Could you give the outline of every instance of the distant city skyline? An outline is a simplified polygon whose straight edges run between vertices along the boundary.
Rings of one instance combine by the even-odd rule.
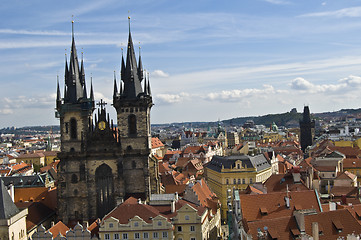
[[[295,107],[301,113],[304,105],[309,105],[311,113],[334,111],[344,108],[361,108],[361,15],[361,3],[355,0],[333,1],[260,0],[228,1],[186,1],[144,0],[131,2],[111,0],[97,1],[66,1],[56,2],[37,0],[29,2],[4,1],[0,10],[0,73],[0,128],[58,124],[55,114],[56,83],[58,74],[63,96],[65,55],[70,56],[71,36],[71,21],[75,20],[74,29],[78,56],[84,58],[86,79],[89,91],[92,77],[96,102],[102,99],[108,103],[107,108],[114,120],[116,111],[111,107],[113,92],[114,70],[119,85],[121,50],[127,44],[128,28],[128,16],[131,16],[131,29],[135,47],[140,49],[144,68],[150,73],[150,82],[155,105],[150,113],[152,124],[161,123],[202,121],[214,121],[246,116],[256,116],[286,112]]]

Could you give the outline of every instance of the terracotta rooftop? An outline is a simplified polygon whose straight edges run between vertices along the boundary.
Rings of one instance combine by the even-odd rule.
[[[161,147],[164,147],[164,144],[158,139],[160,138],[152,137],[151,142],[152,146],[152,150],[153,149]]]
[[[361,159],[357,158],[350,158],[348,157],[343,160],[343,166],[345,169],[352,168],[361,168]]]
[[[320,211],[320,207],[318,201],[316,193],[312,190],[307,191],[296,191],[288,193],[290,200],[290,206],[291,207],[287,208],[285,202],[286,192],[280,192],[264,194],[254,195],[244,195],[240,194],[241,208],[243,216],[249,221],[259,220],[264,219],[270,219],[287,216],[291,216],[296,206],[300,207],[302,209],[314,209],[318,212]],[[267,214],[262,214],[260,210],[261,207],[267,209]]]
[[[287,188],[287,186],[289,191],[302,191],[309,190],[301,179],[300,182],[296,183],[294,181],[293,175],[291,174],[274,174],[269,177],[264,183],[268,193],[273,192],[281,192],[279,191],[285,192]]]
[[[187,147],[183,150],[183,154],[190,154],[188,153],[198,154],[202,152],[203,153],[205,153],[205,148],[202,146],[189,146]]]
[[[63,236],[65,236],[67,231],[70,229],[62,222],[60,221],[57,223],[48,230],[50,232],[53,234],[53,238],[54,238],[59,235],[59,233]]]
[[[320,235],[320,239],[336,239],[339,237],[346,237],[347,235],[352,233],[361,234],[361,226],[358,222],[347,209],[341,209],[339,210],[319,213],[305,216],[305,227],[306,233],[312,235],[312,222],[318,222],[319,228],[322,232],[322,235]]]
[[[117,218],[120,224],[127,224],[132,217],[137,216],[146,222],[151,223],[153,218],[160,215],[167,218],[169,222],[171,218],[177,215],[176,211],[174,212],[172,214],[170,205],[158,205],[154,206],[145,204],[139,204],[136,198],[130,197],[125,202],[121,204],[113,210],[107,215],[106,215],[104,219],[107,219],[111,217]],[[175,205],[176,210],[180,209],[182,207],[187,204],[198,210],[198,215],[201,216],[205,210],[205,208],[199,206],[199,207],[187,201],[183,200],[178,200]]]

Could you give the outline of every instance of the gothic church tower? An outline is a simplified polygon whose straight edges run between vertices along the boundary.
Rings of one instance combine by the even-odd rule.
[[[120,83],[120,91],[117,90],[117,84],[115,80],[114,86],[113,105],[117,113],[117,124],[121,141],[121,147],[124,154],[123,166],[124,170],[124,176],[127,195],[138,195],[141,197],[149,196],[150,192],[155,192],[158,190],[149,188],[158,184],[153,182],[154,178],[149,171],[149,156],[151,148],[150,115],[150,110],[153,105],[149,81],[144,75],[142,66],[141,55],[137,65],[131,33],[129,27],[129,31],[126,60],[126,65],[123,56],[121,62],[121,79],[124,84]],[[141,87],[144,80],[144,88]],[[142,181],[137,181],[141,179],[145,179]]]
[[[117,204],[131,196],[138,198],[147,199],[153,193],[159,193],[158,164],[154,158],[150,158],[151,143],[150,124],[150,110],[153,104],[150,89],[149,81],[143,75],[142,62],[140,57],[137,65],[130,30],[126,62],[126,65],[122,56],[121,69],[121,74],[124,84],[120,84],[120,89],[118,93],[116,79],[114,79],[114,86],[113,105],[117,112],[117,127],[114,126],[107,113],[105,107],[106,103],[100,100],[98,111],[93,120],[93,113],[95,109],[93,87],[91,86],[90,96],[88,99],[85,81],[85,77],[83,59],[79,65],[73,32],[72,37],[72,46],[70,60],[65,62],[65,88],[64,97],[61,98],[59,83],[57,87],[56,116],[60,118],[61,134],[61,151],[58,155],[60,162],[58,166],[58,220],[62,220],[64,223],[73,222],[91,221],[102,217],[113,209]],[[144,80],[144,88],[140,85]]]
[[[315,125],[315,121],[313,120],[311,121],[310,111],[308,106],[305,106],[304,109],[303,114],[303,118],[304,119],[300,120],[300,136],[301,148],[304,153],[309,145],[310,147],[313,143],[313,136],[312,129],[314,129]]]

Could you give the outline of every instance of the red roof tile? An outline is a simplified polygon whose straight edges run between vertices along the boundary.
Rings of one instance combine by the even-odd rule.
[[[70,229],[62,222],[60,221],[57,223],[47,231],[51,232],[53,234],[53,238],[54,238],[59,235],[59,233],[63,235],[64,237],[66,234],[66,232]]]
[[[288,194],[290,198],[290,206],[288,209],[285,205],[286,192],[281,192],[264,194],[254,195],[244,195],[240,194],[241,207],[243,216],[249,221],[274,218],[286,216],[291,216],[295,205],[298,205],[302,207],[302,209],[316,209],[319,213],[320,209],[318,203],[317,196],[314,191],[309,190],[307,191],[299,191],[289,192]],[[260,207],[266,207],[271,214],[263,215],[259,212]]]
[[[158,139],[160,138],[152,137],[151,142],[152,146],[152,150],[153,149],[161,147],[164,147],[164,144]]]

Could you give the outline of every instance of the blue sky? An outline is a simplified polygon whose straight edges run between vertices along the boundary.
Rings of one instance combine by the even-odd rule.
[[[149,72],[154,103],[151,114],[151,123],[161,123],[195,121],[214,121],[242,116],[254,116],[291,111],[294,107],[301,112],[304,105],[309,105],[311,112],[320,112],[361,107],[361,6],[361,1],[351,0],[320,1],[316,0],[273,0],[183,1],[150,0],[132,1],[109,0],[97,1],[57,1],[34,0],[30,1],[4,1],[0,10],[0,127],[14,126],[19,127],[25,126],[59,124],[54,116],[56,81],[58,74],[63,94],[65,53],[69,54],[71,42],[71,21],[74,14],[75,38],[79,56],[84,52],[86,78],[88,86],[92,75],[96,100],[105,99],[108,103],[108,110],[115,119],[115,111],[110,105],[112,96],[114,70],[119,84],[121,49],[127,41],[128,29],[128,11],[130,11],[132,36],[136,47],[140,46],[144,68]]]

